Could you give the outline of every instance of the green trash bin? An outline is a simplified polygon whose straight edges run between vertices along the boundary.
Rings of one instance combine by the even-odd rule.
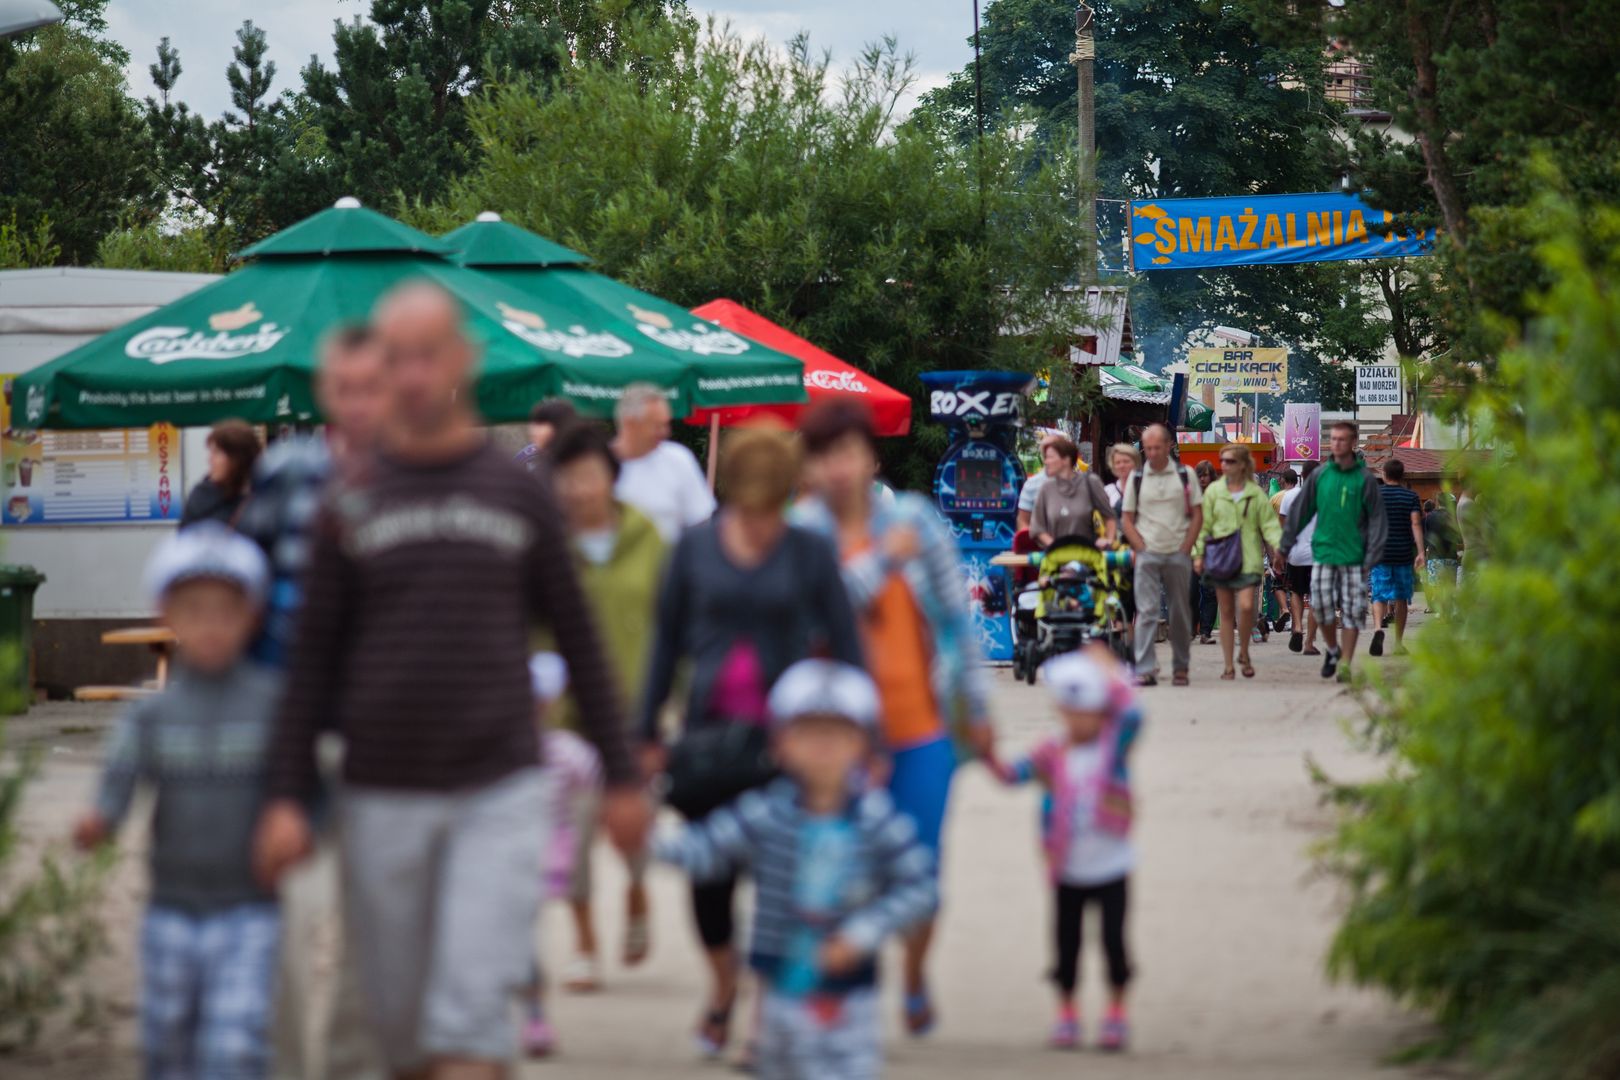
[[[14,715],[27,712],[32,700],[32,641],[34,597],[38,588],[47,578],[33,567],[16,565],[0,565],[0,712]]]

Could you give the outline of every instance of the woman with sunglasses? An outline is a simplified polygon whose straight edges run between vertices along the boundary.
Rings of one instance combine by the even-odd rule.
[[[1220,451],[1222,478],[1206,489],[1204,524],[1193,552],[1195,573],[1204,575],[1209,565],[1207,581],[1215,589],[1220,613],[1220,642],[1224,663],[1223,679],[1234,679],[1233,657],[1234,637],[1241,646],[1239,661],[1245,679],[1255,676],[1249,655],[1250,637],[1255,623],[1257,590],[1262,578],[1267,551],[1280,542],[1282,531],[1276,514],[1271,512],[1267,499],[1254,479],[1254,465],[1248,448],[1240,444],[1228,444]]]

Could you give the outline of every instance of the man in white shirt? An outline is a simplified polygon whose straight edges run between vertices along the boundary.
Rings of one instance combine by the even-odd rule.
[[[1137,607],[1135,630],[1135,655],[1139,685],[1156,685],[1158,670],[1155,641],[1160,621],[1161,595],[1168,601],[1174,685],[1187,686],[1192,632],[1191,606],[1192,550],[1203,524],[1202,489],[1189,469],[1169,457],[1173,437],[1166,426],[1155,423],[1143,432],[1142,446],[1147,463],[1127,477],[1123,503],[1125,535],[1135,553],[1135,591]]]
[[[1311,603],[1311,579],[1314,562],[1311,545],[1314,537],[1315,518],[1302,531],[1287,557],[1287,573],[1292,633],[1289,640],[1289,650],[1312,656],[1321,655],[1315,644],[1317,625],[1314,608]],[[1278,506],[1285,523],[1295,501],[1303,494],[1303,484],[1296,484],[1285,491]],[[1303,466],[1304,476],[1308,477],[1320,463],[1308,460]]]
[[[663,392],[654,385],[639,383],[626,387],[615,409],[618,431],[613,448],[621,463],[621,472],[614,492],[620,500],[637,508],[651,519],[666,542],[673,544],[685,528],[708,519],[715,511],[716,503],[701,466],[690,450],[670,440],[672,413]]]

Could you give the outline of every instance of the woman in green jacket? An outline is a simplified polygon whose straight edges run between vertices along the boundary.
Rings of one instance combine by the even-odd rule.
[[[623,702],[639,702],[652,643],[659,586],[668,551],[654,523],[639,511],[613,498],[618,466],[606,431],[598,424],[582,421],[561,427],[544,453],[558,500],[564,513],[575,562],[597,629],[619,677]],[[600,983],[600,968],[591,902],[591,852],[597,806],[581,805],[569,814],[578,822],[574,866],[567,892],[576,927],[577,955],[564,971],[565,986],[576,991],[594,990]],[[648,898],[643,882],[644,858],[631,859],[623,962],[633,966],[645,958],[649,947]],[[551,726],[567,729],[577,727],[576,705],[566,697],[550,717]]]
[[[1221,677],[1228,680],[1235,678],[1233,666],[1234,629],[1240,646],[1239,662],[1246,679],[1255,676],[1249,654],[1250,639],[1255,622],[1258,587],[1262,580],[1267,552],[1281,540],[1281,525],[1254,477],[1254,465],[1248,448],[1240,444],[1228,444],[1220,451],[1222,478],[1205,491],[1203,527],[1193,551],[1195,574],[1204,575],[1207,547],[1240,532],[1241,565],[1235,574],[1206,580],[1215,590],[1220,610],[1220,641],[1225,668]]]

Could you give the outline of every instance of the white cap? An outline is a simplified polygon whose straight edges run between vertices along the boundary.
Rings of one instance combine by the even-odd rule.
[[[350,209],[361,208],[362,205],[359,199],[353,196],[345,196],[339,198],[334,204],[334,208],[339,209]]]
[[[875,728],[879,712],[879,701],[876,686],[865,671],[843,662],[821,659],[798,661],[786,670],[771,689],[768,700],[769,713],[776,724],[783,724],[805,715],[829,715],[845,717],[866,730]]]
[[[1047,685],[1055,701],[1060,707],[1074,710],[1097,711],[1107,708],[1110,699],[1111,685],[1109,674],[1094,660],[1082,653],[1076,652],[1058,656],[1046,662],[1040,669],[1040,674]]]
[[[169,591],[182,582],[198,579],[219,580],[237,584],[255,604],[263,603],[268,587],[269,572],[267,560],[257,544],[221,524],[206,522],[183,529],[164,540],[155,551],[146,568],[145,585],[154,604],[160,604]]]
[[[529,659],[529,668],[533,693],[536,700],[544,704],[550,704],[562,696],[568,685],[568,669],[562,657],[552,652],[538,652]]]
[[[476,216],[475,221],[480,223],[497,222],[502,220],[501,216],[498,212],[492,211],[483,211]]]

